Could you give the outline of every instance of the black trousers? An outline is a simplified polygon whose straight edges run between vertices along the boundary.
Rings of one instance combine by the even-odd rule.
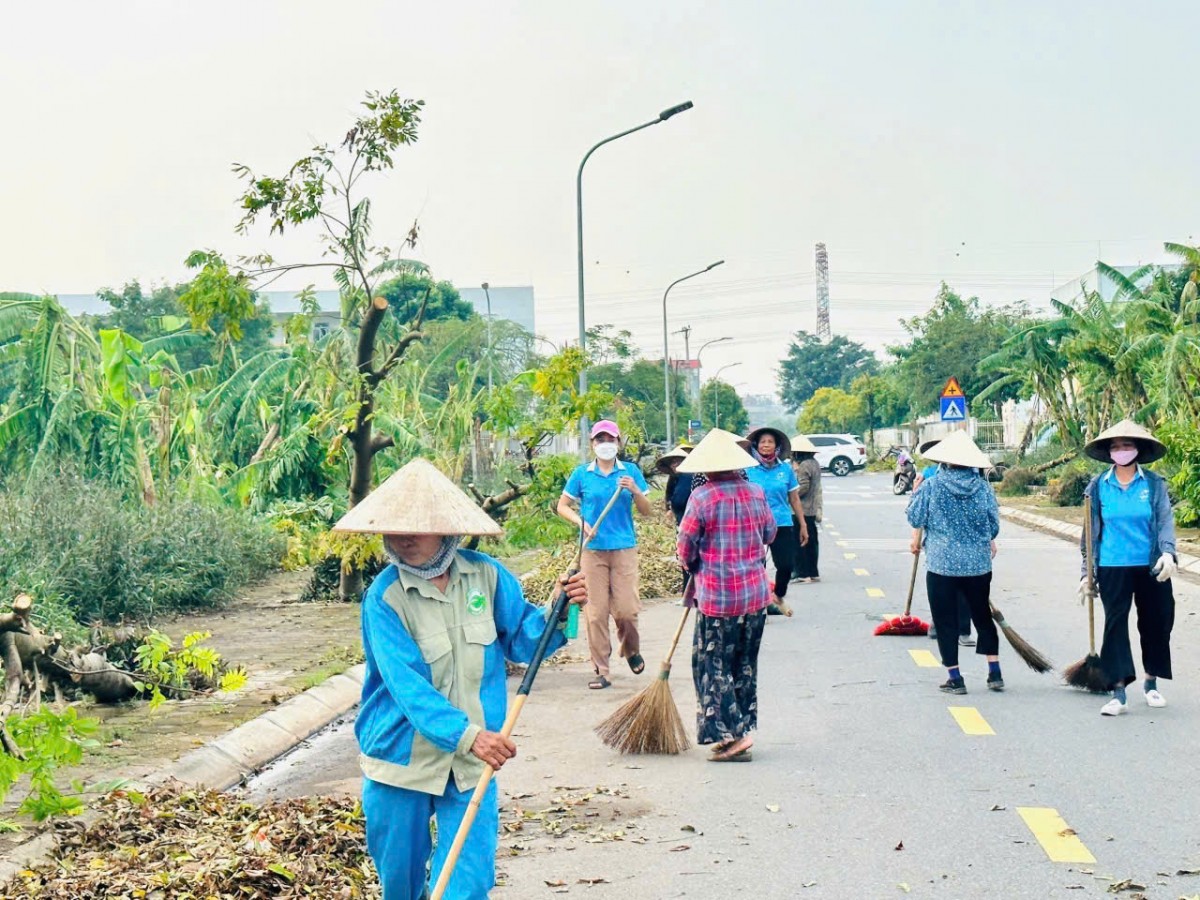
[[[1166,679],[1173,677],[1169,642],[1175,615],[1175,603],[1170,581],[1159,583],[1146,565],[1133,567],[1098,567],[1098,585],[1105,616],[1101,658],[1110,686],[1123,686],[1132,683],[1136,676],[1129,634],[1129,614],[1132,606],[1136,605],[1143,666],[1145,673]]]
[[[799,545],[800,531],[797,521],[794,532],[794,537],[796,545],[796,555],[795,576],[802,578],[819,578],[818,564],[819,548],[818,530],[816,516],[807,516],[803,517],[807,527],[808,543],[803,546]]]
[[[776,597],[782,598],[787,594],[788,585],[792,575],[798,541],[796,530],[791,526],[782,526],[777,528],[777,533],[775,538],[768,546],[770,550],[771,559],[776,569],[774,589]]]
[[[991,572],[973,576],[947,576],[927,571],[926,578],[927,595],[935,627],[942,664],[948,668],[957,666],[959,658],[959,604],[965,602],[978,635],[975,653],[981,655],[997,655],[999,648],[999,634],[990,614],[990,596]]]

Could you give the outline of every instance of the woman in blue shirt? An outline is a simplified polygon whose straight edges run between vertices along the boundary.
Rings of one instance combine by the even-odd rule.
[[[586,609],[588,641],[595,676],[588,685],[592,690],[608,689],[612,648],[609,620],[615,622],[620,654],[635,675],[644,672],[645,662],[641,654],[638,615],[640,610],[638,552],[632,512],[634,507],[643,516],[652,515],[652,508],[646,494],[648,487],[639,466],[618,459],[621,436],[619,428],[612,420],[601,420],[592,427],[590,436],[594,460],[575,469],[567,480],[557,506],[557,513],[577,528],[582,528],[590,542],[581,557],[581,569],[590,583],[597,586],[592,603]],[[597,530],[596,523],[614,493],[618,495],[613,507]]]
[[[964,596],[979,635],[975,652],[988,658],[987,689],[997,691],[1005,689],[998,658],[999,637],[990,613],[990,590],[995,539],[999,529],[998,503],[990,485],[975,469],[990,466],[990,461],[963,430],[951,433],[925,455],[928,460],[943,464],[936,477],[926,481],[912,496],[906,513],[909,524],[915,529],[923,529],[927,564],[926,587],[943,665],[948,669],[948,679],[939,689],[952,694],[968,693],[959,667],[958,614],[959,597]]]
[[[770,613],[791,615],[790,608],[783,603],[794,566],[797,548],[808,543],[807,527],[799,495],[799,485],[789,461],[791,454],[790,440],[781,430],[760,426],[746,436],[751,445],[751,454],[759,464],[747,471],[748,479],[762,489],[777,524],[776,538],[768,545],[776,572]],[[799,522],[799,542],[797,538],[794,522]]]
[[[1165,446],[1145,429],[1128,419],[1108,429],[1084,447],[1087,456],[1113,465],[1090,482],[1085,492],[1090,501],[1095,574],[1105,615],[1101,660],[1114,695],[1101,710],[1102,715],[1115,716],[1127,713],[1126,686],[1136,679],[1128,626],[1131,606],[1136,604],[1144,673],[1144,696],[1149,707],[1160,708],[1168,704],[1158,689],[1157,678],[1172,678],[1170,639],[1175,609],[1171,580],[1177,569],[1175,532],[1170,502],[1164,478],[1141,467],[1164,456]],[[1087,587],[1086,548],[1081,544],[1085,561],[1081,592]]]

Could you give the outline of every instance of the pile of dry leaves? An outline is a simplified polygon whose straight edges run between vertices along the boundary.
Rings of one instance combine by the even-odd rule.
[[[355,798],[312,798],[253,805],[236,794],[191,790],[173,782],[144,793],[128,790],[114,792],[98,805],[100,817],[82,829],[78,822],[62,825],[62,842],[54,862],[23,873],[0,889],[0,897],[34,900],[156,900],[270,898],[320,898],[330,900],[377,900],[381,895],[376,874],[367,854],[362,813]]]

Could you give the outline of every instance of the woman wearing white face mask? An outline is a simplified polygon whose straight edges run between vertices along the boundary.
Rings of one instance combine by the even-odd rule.
[[[568,479],[557,506],[557,513],[577,528],[583,527],[585,535],[591,539],[581,558],[581,568],[591,585],[589,605],[586,609],[589,647],[596,677],[588,684],[591,689],[607,689],[611,652],[610,615],[616,625],[620,656],[626,659],[633,674],[640,674],[646,666],[640,652],[637,542],[633,524],[632,506],[643,516],[652,515],[652,507],[645,493],[648,486],[638,466],[617,460],[621,431],[611,420],[601,420],[591,428],[591,442],[595,461],[577,467]],[[621,494],[593,537],[593,526],[614,493]]]
[[[1175,533],[1171,506],[1164,478],[1140,466],[1163,457],[1165,446],[1135,422],[1126,419],[1104,432],[1084,447],[1088,456],[1114,465],[1089,483],[1085,495],[1090,499],[1092,544],[1096,580],[1105,615],[1101,660],[1114,697],[1100,710],[1103,716],[1117,716],[1127,712],[1126,687],[1136,679],[1128,626],[1131,606],[1136,605],[1145,681],[1144,694],[1147,704],[1156,709],[1167,705],[1158,689],[1157,678],[1171,679],[1172,671],[1169,641],[1174,621],[1174,600],[1170,581],[1177,569]],[[1081,540],[1084,562],[1081,593],[1087,588],[1087,548]]]

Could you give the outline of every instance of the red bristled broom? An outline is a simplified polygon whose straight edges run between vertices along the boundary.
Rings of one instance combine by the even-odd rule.
[[[874,630],[874,635],[909,636],[924,636],[928,634],[930,625],[919,618],[911,616],[911,609],[919,564],[920,552],[920,537],[918,537],[918,552],[913,555],[913,562],[904,614],[881,622]]]

